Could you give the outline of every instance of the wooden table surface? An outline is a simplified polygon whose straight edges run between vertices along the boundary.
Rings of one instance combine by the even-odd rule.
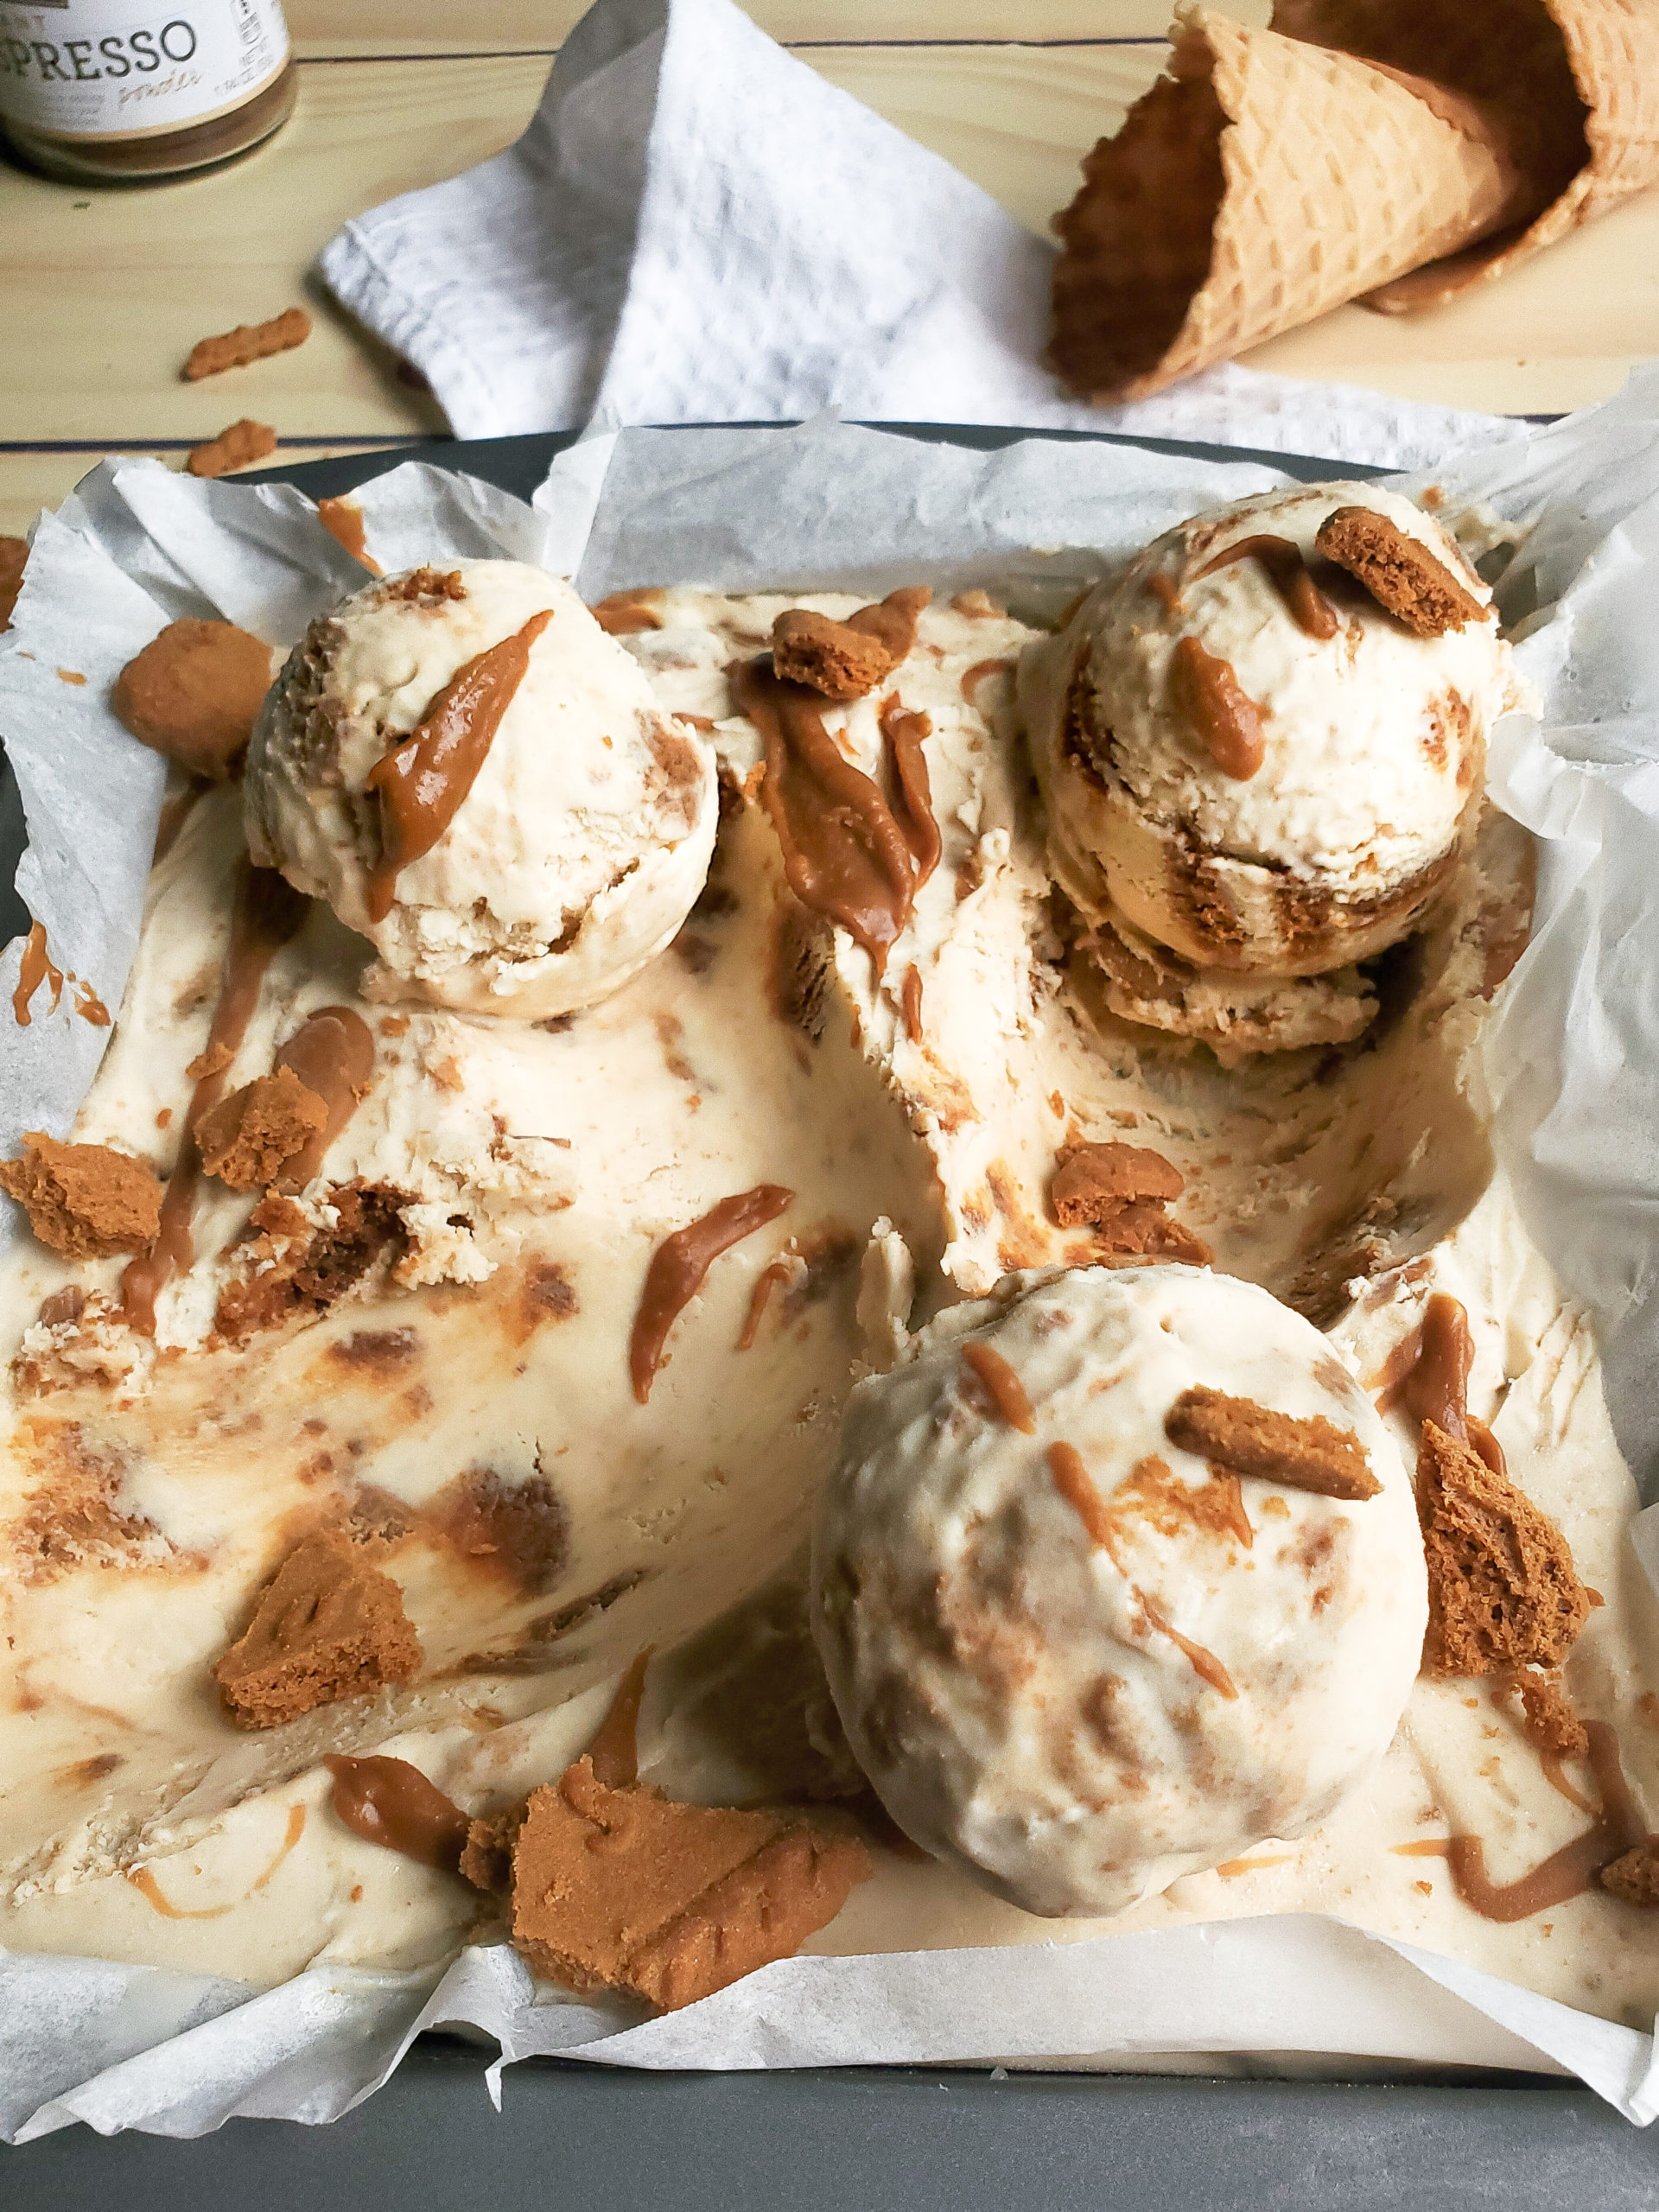
[[[302,78],[296,116],[270,145],[223,174],[124,192],[56,184],[0,164],[0,531],[22,531],[107,450],[179,455],[243,412],[276,424],[287,457],[307,458],[442,433],[445,424],[431,397],[397,378],[397,364],[329,301],[310,270],[318,251],[346,217],[389,196],[456,173],[512,143],[531,115],[558,43],[581,11],[580,0],[477,0],[460,12],[397,0],[287,0]],[[1110,130],[1162,65],[1166,0],[751,0],[756,20],[811,64],[969,175],[1035,231],[1072,195],[1080,154]],[[1635,359],[1659,353],[1659,193],[1637,201],[1474,297],[1427,316],[1390,321],[1348,307],[1246,356],[1255,365],[1483,410],[1558,412],[1611,394]],[[304,347],[222,380],[186,385],[178,369],[195,338],[265,317],[299,298],[318,324]],[[1236,0],[1231,13],[1264,21],[1268,0]]]

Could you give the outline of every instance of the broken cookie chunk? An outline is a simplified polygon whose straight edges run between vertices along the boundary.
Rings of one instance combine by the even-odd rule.
[[[289,1067],[279,1067],[273,1074],[254,1079],[209,1109],[196,1123],[194,1131],[206,1171],[236,1190],[263,1190],[278,1184],[284,1164],[304,1152],[328,1119],[326,1103],[303,1084]]]
[[[188,473],[199,478],[217,478],[266,457],[276,448],[278,441],[273,427],[244,417],[221,431],[216,438],[190,449],[186,464]]]
[[[162,1186],[153,1169],[142,1161],[103,1145],[63,1143],[38,1130],[26,1133],[22,1155],[16,1161],[0,1161],[0,1187],[24,1206],[38,1241],[72,1259],[85,1259],[148,1252],[157,1235]]]
[[[687,2005],[773,1961],[794,1955],[806,1937],[834,1919],[853,1886],[873,1871],[861,1843],[773,1812],[711,1808],[676,1802],[645,1785],[607,1787],[584,1755],[556,1783],[534,1790],[512,1847],[512,1940],[537,1973],[575,1990],[626,1988],[665,2011]],[[497,1840],[481,1838],[477,1870],[488,1872]]]
[[[1571,1704],[1555,1676],[1523,1671],[1516,1675],[1511,1686],[1522,1708],[1522,1726],[1530,1742],[1541,1752],[1556,1757],[1584,1757],[1590,1747],[1587,1730]]]
[[[1318,529],[1315,550],[1352,575],[1385,610],[1419,637],[1435,637],[1491,618],[1491,612],[1424,545],[1386,516],[1361,505],[1338,507]]]
[[[1173,1164],[1154,1151],[1117,1142],[1079,1144],[1062,1153],[1048,1192],[1051,1210],[1061,1227],[1093,1226],[1103,1255],[1174,1260],[1197,1265],[1208,1264],[1211,1255],[1206,1243],[1166,1214],[1166,1204],[1184,1191],[1185,1179]]]
[[[909,588],[891,593],[884,601],[858,610],[843,622],[803,609],[791,609],[777,616],[772,629],[772,665],[779,677],[804,684],[836,702],[863,696],[904,660],[914,645],[918,617],[931,599],[927,588]]]
[[[1659,1905],[1659,1839],[1649,1838],[1604,1867],[1599,1876],[1602,1888],[1627,1904],[1650,1909]]]
[[[1371,1471],[1357,1435],[1322,1416],[1298,1418],[1201,1385],[1183,1391],[1166,1415],[1165,1432],[1173,1444],[1232,1472],[1341,1500],[1360,1502],[1376,1496],[1382,1486]]]
[[[1418,1466],[1418,1509],[1428,1569],[1429,1623],[1424,1653],[1424,1667],[1431,1675],[1474,1676],[1527,1666],[1559,1666],[1589,1616],[1591,1598],[1577,1576],[1567,1542],[1553,1522],[1505,1477],[1492,1471],[1472,1448],[1425,1420]]]
[[[346,1537],[330,1533],[310,1536],[289,1554],[260,1598],[248,1628],[213,1669],[229,1716],[236,1726],[249,1730],[276,1727],[312,1709],[413,1677],[422,1666],[421,1647],[396,1580],[365,1563]]]
[[[1185,1181],[1177,1168],[1157,1152],[1118,1142],[1084,1143],[1063,1157],[1050,1185],[1050,1200],[1056,1219],[1064,1227],[1100,1224],[1124,1204],[1137,1200],[1167,1201],[1181,1196]]]
[[[142,743],[193,773],[215,781],[229,778],[248,744],[253,723],[271,681],[271,652],[262,640],[229,622],[187,619],[169,624],[120,671],[111,692],[111,705],[122,725]]]

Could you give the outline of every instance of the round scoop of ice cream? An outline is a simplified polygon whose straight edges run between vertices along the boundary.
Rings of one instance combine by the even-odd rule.
[[[1023,681],[1022,694],[1050,814],[1051,861],[1058,880],[1090,918],[1108,911],[1196,967],[1273,978],[1317,975],[1370,957],[1415,928],[1450,875],[1479,805],[1488,732],[1502,713],[1525,702],[1483,583],[1446,529],[1405,498],[1369,484],[1337,483],[1273,493],[1190,519],[1152,544],[1118,584],[1094,592]]]
[[[1293,1839],[1325,1819],[1386,1751],[1419,1667],[1427,1615],[1426,1573],[1411,1486],[1399,1454],[1369,1401],[1314,1328],[1255,1286],[1181,1264],[1009,1275],[991,1299],[950,1309],[923,1332],[908,1363],[858,1385],[849,1405],[839,1460],[821,1497],[813,1549],[812,1626],[853,1751],[894,1819],[917,1843],[1027,1910],[1050,1916],[1107,1915],[1270,1838]]]
[[[704,737],[658,707],[646,676],[562,580],[515,561],[477,560],[389,577],[359,591],[311,625],[274,683],[254,729],[245,777],[246,828],[255,863],[276,868],[374,943],[381,959],[365,981],[365,994],[533,1019],[561,1014],[601,1000],[643,967],[674,936],[705,883],[718,818],[714,756]]]

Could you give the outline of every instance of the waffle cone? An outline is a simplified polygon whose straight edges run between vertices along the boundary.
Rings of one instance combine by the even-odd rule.
[[[1064,248],[1056,269],[1051,363],[1074,389],[1103,402],[1140,397],[1511,225],[1531,186],[1503,129],[1503,118],[1475,98],[1414,82],[1409,73],[1269,30],[1249,29],[1191,6],[1180,9],[1170,72],[1133,109],[1122,131],[1088,156],[1080,194],[1056,224]]]
[[[1389,313],[1434,305],[1491,280],[1630,196],[1659,182],[1659,9],[1647,0],[1275,0],[1274,26],[1296,37],[1422,76],[1485,107],[1529,181],[1516,220],[1495,235],[1370,292],[1364,303]]]

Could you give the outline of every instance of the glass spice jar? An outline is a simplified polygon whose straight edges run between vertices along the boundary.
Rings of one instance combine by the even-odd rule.
[[[48,175],[82,183],[148,182],[184,175],[232,161],[267,139],[292,112],[298,80],[279,0],[0,0],[0,125],[20,158]]]

